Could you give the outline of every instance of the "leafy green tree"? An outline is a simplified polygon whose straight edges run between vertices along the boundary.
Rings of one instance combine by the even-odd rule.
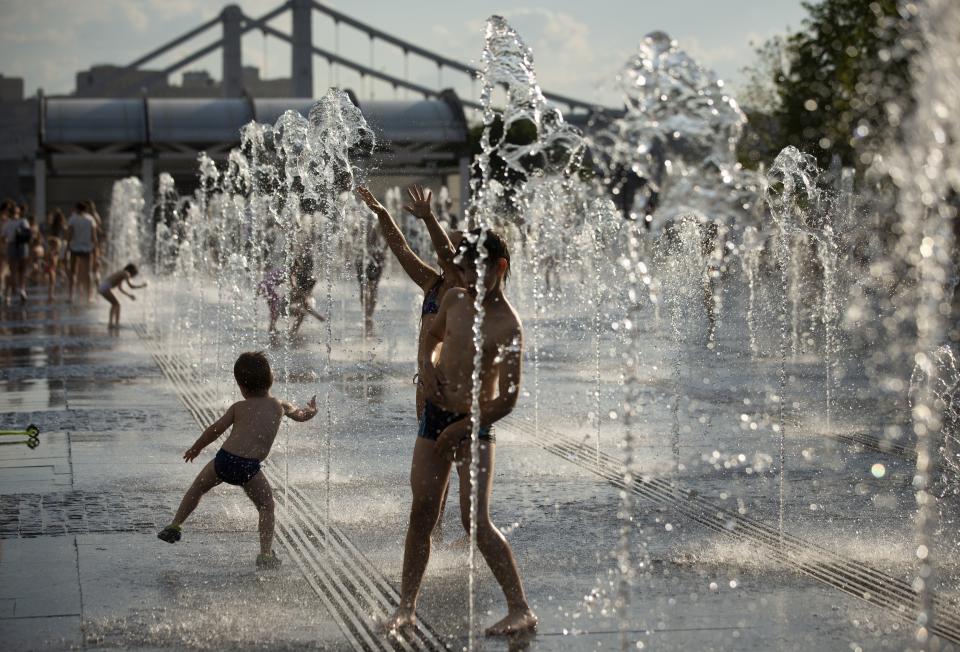
[[[916,48],[909,4],[901,15],[897,0],[823,0],[803,5],[808,14],[800,30],[781,40],[769,41],[758,49],[759,63],[748,71],[747,96],[743,102],[750,112],[771,118],[771,124],[761,125],[771,132],[767,142],[748,143],[741,151],[745,164],[752,164],[751,151],[769,149],[774,151],[791,144],[815,156],[822,166],[827,166],[836,154],[844,165],[862,169],[870,164],[884,141],[898,128],[900,117],[910,110],[911,94],[910,59]],[[756,99],[760,105],[753,110],[750,103]]]

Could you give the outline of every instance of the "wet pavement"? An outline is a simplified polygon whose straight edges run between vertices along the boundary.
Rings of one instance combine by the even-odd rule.
[[[0,313],[0,427],[40,426],[41,446],[0,445],[0,637],[4,649],[437,649],[436,640],[454,650],[467,646],[467,551],[448,544],[435,553],[426,575],[420,611],[426,630],[409,644],[376,637],[374,621],[396,595],[409,500],[407,474],[415,429],[410,385],[415,296],[402,285],[388,285],[377,317],[389,327],[373,342],[352,335],[360,313],[347,302],[334,336],[333,368],[324,365],[325,339],[315,324],[292,349],[270,351],[279,377],[276,394],[299,401],[317,392],[324,409],[311,424],[283,426],[267,470],[281,503],[279,549],[286,565],[277,573],[256,573],[256,512],[239,490],[222,486],[207,496],[173,547],[154,538],[199,468],[179,459],[204,420],[235,398],[229,368],[235,346],[270,345],[263,332],[217,339],[218,344],[162,339],[126,324],[117,335],[107,334],[105,305],[69,307],[36,302]],[[570,322],[540,323],[545,351],[538,388],[555,396],[540,407],[536,433],[530,396],[499,430],[493,516],[514,547],[530,600],[542,621],[537,637],[509,643],[478,638],[477,649],[618,650],[623,637],[633,649],[744,649],[903,650],[912,646],[913,626],[895,610],[853,597],[803,566],[802,555],[867,564],[882,582],[911,580],[909,464],[887,455],[885,485],[868,473],[878,453],[858,450],[816,434],[815,419],[790,433],[791,475],[785,498],[788,532],[801,538],[797,556],[775,555],[753,522],[777,530],[777,480],[752,442],[736,447],[742,399],[756,393],[718,358],[715,370],[702,360],[699,375],[684,371],[683,470],[673,472],[669,436],[653,429],[637,448],[648,489],[637,495],[629,549],[634,582],[628,603],[617,606],[620,491],[602,463],[587,464],[595,435],[582,403],[592,385],[583,360],[561,345]],[[503,611],[502,595],[481,561],[477,576],[477,632]],[[672,373],[667,355],[649,379],[649,423],[670,425],[670,408],[661,399]],[[444,519],[447,543],[462,535],[453,489]],[[622,391],[612,366],[604,365],[604,401],[609,404]],[[600,429],[604,455],[618,456],[616,424]],[[710,520],[720,509],[753,521],[715,528]],[[150,325],[156,304],[131,309],[125,318]],[[837,418],[835,428],[853,433],[861,423]],[[702,378],[725,377],[724,389],[703,387]],[[671,503],[666,488],[696,491]],[[816,384],[814,365],[793,372]],[[752,454],[745,463],[729,463],[739,449]]]

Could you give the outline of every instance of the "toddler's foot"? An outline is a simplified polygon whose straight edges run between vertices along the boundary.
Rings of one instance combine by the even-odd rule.
[[[162,540],[168,543],[177,543],[181,538],[181,528],[182,527],[170,524],[158,533],[157,537]]]
[[[538,623],[538,617],[528,608],[514,612],[508,613],[508,615],[490,627],[485,632],[487,636],[509,636],[532,632],[536,630]]]
[[[281,560],[272,552],[268,554],[258,554],[256,561],[256,566],[258,570],[274,570],[279,569],[281,565]]]

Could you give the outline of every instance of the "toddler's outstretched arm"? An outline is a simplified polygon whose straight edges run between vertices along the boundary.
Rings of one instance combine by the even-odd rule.
[[[184,454],[184,459],[187,463],[193,461],[205,447],[214,441],[234,423],[234,409],[235,405],[232,405],[222,417],[212,424],[208,426],[197,440]]]
[[[317,414],[316,399],[316,395],[314,395],[306,407],[297,408],[287,401],[282,402],[285,416],[295,421],[302,422],[310,420]]]

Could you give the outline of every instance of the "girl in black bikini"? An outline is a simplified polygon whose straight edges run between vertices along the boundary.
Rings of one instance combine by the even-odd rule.
[[[463,234],[458,232],[448,235],[440,224],[430,207],[431,192],[415,185],[406,191],[412,202],[403,208],[424,222],[438,256],[440,271],[434,269],[413,252],[395,221],[382,204],[363,185],[357,188],[358,195],[378,218],[382,232],[389,247],[406,273],[425,292],[421,313],[421,326],[418,338],[418,377],[423,365],[422,354],[423,342],[447,290],[462,285],[459,270],[452,262]],[[422,416],[424,402],[422,387],[417,382],[417,419]]]
[[[431,209],[432,193],[415,184],[406,191],[411,202],[403,209],[424,222],[438,257],[439,272],[425,262],[412,250],[399,227],[384,206],[363,186],[357,187],[357,194],[377,217],[383,234],[389,247],[406,273],[425,292],[421,312],[421,324],[418,336],[417,373],[414,377],[416,388],[416,411],[418,422],[422,420],[425,402],[424,389],[419,377],[423,367],[424,340],[432,325],[444,296],[449,289],[463,286],[461,273],[453,261],[463,236],[462,232],[454,232],[448,235]],[[442,517],[432,535],[437,541],[442,540]],[[429,470],[412,468],[410,474],[415,475],[418,471],[429,472]]]

